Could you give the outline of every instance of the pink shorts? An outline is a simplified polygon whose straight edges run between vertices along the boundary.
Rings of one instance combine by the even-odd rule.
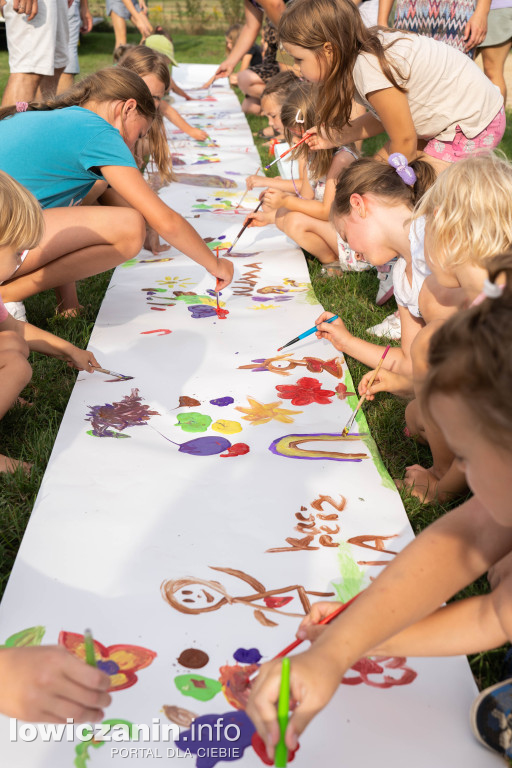
[[[428,142],[423,151],[427,154],[443,161],[452,163],[476,155],[489,152],[496,148],[504,135],[506,123],[505,110],[503,106],[495,117],[484,130],[471,139],[465,136],[460,127],[456,125],[456,134],[452,142],[443,141],[433,138]]]

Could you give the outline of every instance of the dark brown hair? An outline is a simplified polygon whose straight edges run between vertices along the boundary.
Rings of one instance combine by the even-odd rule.
[[[479,304],[452,316],[432,337],[429,350],[429,371],[422,393],[422,399],[427,411],[435,419],[430,403],[433,394],[458,395],[471,410],[475,421],[475,428],[490,440],[503,444],[508,450],[512,450],[512,358],[510,351],[512,344],[512,250],[489,259],[488,264],[489,279],[491,283],[504,276],[505,280],[502,294],[495,298],[486,298]]]
[[[291,90],[296,84],[300,82],[299,78],[290,70],[285,70],[275,75],[268,80],[264,89],[260,97],[260,100],[268,96],[273,96],[282,105],[284,104]]]
[[[419,199],[436,180],[436,173],[430,164],[421,160],[417,160],[410,163],[417,177],[417,182],[412,187],[406,184],[398,174],[395,168],[385,162],[372,158],[361,158],[345,169],[337,184],[332,209],[332,216],[340,216],[349,214],[351,209],[350,197],[354,194],[364,195],[371,194],[389,201],[390,205],[404,203],[412,210]]]
[[[320,90],[317,106],[317,125],[324,127],[328,137],[331,129],[340,128],[349,123],[355,89],[353,77],[353,70],[358,56],[362,53],[374,54],[384,74],[391,84],[404,94],[407,90],[397,82],[397,77],[404,79],[398,68],[387,61],[386,52],[395,41],[385,46],[378,33],[379,27],[366,28],[356,5],[350,0],[293,0],[286,8],[281,18],[278,29],[280,42],[295,45],[313,51],[319,61],[323,61],[329,70]],[[330,43],[332,48],[332,60],[328,62],[324,50],[325,43]],[[398,35],[405,35],[388,29]]]

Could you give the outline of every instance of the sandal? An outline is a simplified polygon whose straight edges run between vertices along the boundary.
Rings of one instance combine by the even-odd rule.
[[[274,128],[269,127],[271,126],[267,126],[261,129],[253,134],[255,136],[259,138],[273,138],[278,135]]]
[[[344,271],[339,261],[338,261],[323,265],[320,271],[321,277],[328,278],[334,277],[338,277],[342,275]]]

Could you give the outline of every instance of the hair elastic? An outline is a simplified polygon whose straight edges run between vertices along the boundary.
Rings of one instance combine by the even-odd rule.
[[[504,289],[504,285],[499,285],[490,281],[487,277],[484,281],[483,289],[483,293],[487,298],[494,299],[499,298],[502,294]]]
[[[417,179],[415,172],[408,164],[407,158],[401,153],[392,153],[388,158],[388,162],[396,171],[400,177],[407,185],[412,186],[416,183]]]
[[[28,107],[28,102],[23,101],[20,101],[16,102],[16,112],[18,113],[27,111]]]

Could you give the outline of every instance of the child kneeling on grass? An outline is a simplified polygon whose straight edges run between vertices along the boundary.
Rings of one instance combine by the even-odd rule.
[[[34,351],[63,359],[76,368],[91,373],[99,365],[91,351],[80,349],[68,342],[35,326],[12,318],[0,298],[0,417],[1,419],[31,378],[32,371],[27,359],[29,352]],[[21,185],[0,170],[0,283],[10,278],[21,264],[23,251],[37,246],[44,234],[44,220],[42,211],[35,197]],[[0,454],[0,472],[13,472],[20,466],[29,471],[30,466]]]
[[[294,711],[285,734],[288,749],[296,749],[297,738],[312,719],[330,700],[347,670],[362,656],[447,656],[482,652],[502,645],[512,640],[512,510],[510,499],[512,448],[512,359],[509,352],[512,342],[512,250],[491,260],[483,303],[451,316],[432,338],[429,353],[429,372],[423,391],[423,405],[442,431],[474,495],[470,500],[436,520],[400,553],[349,608],[324,629],[315,625],[337,607],[333,602],[315,604],[298,629],[298,638],[314,640],[311,649],[291,657],[290,696],[300,704]],[[508,680],[481,693],[472,707],[472,728],[478,740],[494,751],[512,757],[511,727],[507,716],[512,708],[512,680]],[[272,757],[279,735],[277,712],[281,671],[281,660],[263,665],[252,688],[247,710]],[[442,605],[457,593],[487,572],[495,565],[492,592]]]

